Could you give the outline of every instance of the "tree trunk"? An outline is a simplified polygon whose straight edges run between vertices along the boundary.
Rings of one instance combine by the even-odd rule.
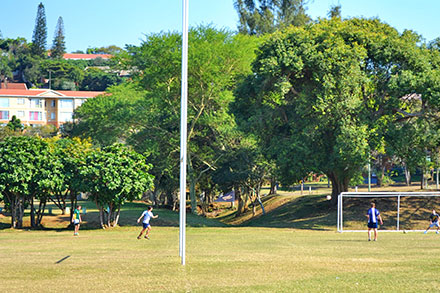
[[[150,202],[151,201],[153,206],[157,206],[159,195],[160,197],[160,190],[159,188],[155,188],[151,194],[150,198]]]
[[[10,196],[8,196],[8,199],[10,203],[11,207],[11,228],[15,229],[16,227],[16,219],[17,221],[16,214],[16,205],[17,207],[16,197]]]
[[[24,211],[23,200],[21,199],[20,198],[17,206],[18,210],[17,227],[17,228],[21,229],[23,226],[23,221]]]
[[[179,201],[179,196],[177,192],[173,191],[173,205],[172,210],[175,211],[177,210],[177,208]]]
[[[121,206],[118,206],[118,208],[116,212],[116,216],[114,221],[113,223],[113,227],[116,227],[118,224],[119,219],[120,215],[120,212]]]
[[[243,207],[243,212],[249,211],[248,210],[248,204],[247,204],[249,200],[249,196],[250,190],[249,188],[245,188],[245,197]]]
[[[71,190],[70,193],[71,204],[70,215],[70,219],[74,218],[73,217],[73,214],[74,210],[76,207],[77,201],[75,193],[76,192]],[[69,225],[71,228],[73,225],[73,224],[71,221]]]
[[[274,177],[272,177],[270,181],[271,186],[270,189],[269,195],[276,194],[277,194],[277,183]]]
[[[340,193],[349,191],[348,190],[349,180],[349,178],[345,177],[339,178],[341,177],[334,173],[331,173],[327,175],[329,178],[332,184],[331,204],[334,206],[337,204],[338,197]]]
[[[34,200],[34,196],[31,196],[30,206],[31,210],[30,217],[30,223],[32,228],[35,228],[36,227],[35,216]]]
[[[46,200],[45,199],[41,201],[40,202],[39,207],[37,215],[36,227],[41,227],[41,224],[45,209],[46,204]]]
[[[423,190],[424,188],[424,170],[422,170],[421,173],[421,184],[420,189]]]
[[[377,186],[381,187],[383,186],[383,182],[385,175],[385,171],[386,169],[383,163],[383,159],[381,160],[382,164],[380,167],[381,171],[380,177],[379,175],[377,178]]]
[[[191,207],[191,211],[193,214],[197,214],[197,206],[196,189],[196,182],[194,178],[191,178],[194,176],[190,176],[190,195]]]
[[[409,186],[411,185],[411,175],[410,171],[405,164],[404,168],[405,178],[406,185]]]
[[[62,206],[61,211],[62,215],[65,215],[66,203],[66,197],[67,193],[66,195],[62,197]]]
[[[240,216],[243,212],[243,205],[244,207],[243,199],[240,190],[241,189],[237,186],[235,186],[234,189],[235,193],[235,197],[238,202],[237,211],[236,216]]]
[[[103,212],[104,214],[102,207],[98,206],[99,213],[100,223],[101,228],[105,229],[104,222],[104,217]]]

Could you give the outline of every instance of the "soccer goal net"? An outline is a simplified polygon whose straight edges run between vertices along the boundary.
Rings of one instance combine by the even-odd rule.
[[[423,231],[429,226],[429,218],[433,209],[440,214],[440,192],[343,192],[338,197],[337,220],[337,232],[358,232],[367,230],[367,219],[366,215],[371,203],[374,202],[381,215],[384,225],[380,225],[379,229],[389,231]]]

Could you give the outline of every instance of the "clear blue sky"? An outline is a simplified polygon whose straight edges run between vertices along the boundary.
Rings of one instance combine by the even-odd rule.
[[[9,38],[24,37],[31,42],[38,3],[43,2],[46,13],[48,32],[48,46],[51,46],[58,17],[62,16],[64,21],[67,51],[85,50],[89,47],[98,47],[112,45],[123,47],[127,44],[139,45],[145,34],[164,31],[181,31],[182,0],[77,0],[73,1],[63,0],[0,0],[0,30],[3,36]],[[310,0],[307,12],[315,19],[319,17],[326,17],[329,7],[336,4],[342,4],[342,18],[362,16],[367,17],[378,17],[399,30],[410,29],[420,34],[428,41],[440,36],[440,18],[438,14],[440,10],[440,0],[424,0],[420,1],[406,0]],[[211,24],[218,28],[227,28],[233,31],[236,30],[238,19],[237,14],[233,6],[233,0],[189,0],[190,9],[189,13],[190,25]]]

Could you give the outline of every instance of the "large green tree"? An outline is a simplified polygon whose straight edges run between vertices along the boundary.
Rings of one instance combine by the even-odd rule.
[[[37,137],[21,136],[11,136],[0,142],[0,192],[6,197],[11,209],[11,224],[12,228],[21,228],[23,224],[24,209],[26,205],[29,205],[31,210],[31,227],[40,226],[49,190],[60,182],[60,166],[48,145],[43,139]],[[34,207],[34,200],[39,199],[39,206],[37,211]]]
[[[46,51],[47,37],[47,33],[46,18],[44,5],[40,2],[38,6],[36,19],[35,23],[35,27],[33,32],[32,43],[32,53],[36,56],[45,57]]]
[[[61,16],[58,18],[57,25],[55,30],[55,34],[51,51],[50,57],[56,59],[64,58],[63,57],[66,50],[63,19]]]
[[[147,191],[153,187],[153,176],[148,173],[151,167],[144,156],[135,152],[124,146],[119,144],[114,145],[94,150],[88,153],[85,159],[85,163],[81,168],[80,173],[84,183],[87,187],[100,212],[100,217],[101,227],[113,227],[117,225],[120,213],[121,206],[126,202],[141,198],[143,193]]]
[[[80,175],[80,171],[85,164],[85,160],[87,155],[92,149],[91,143],[87,140],[82,140],[78,138],[64,138],[54,137],[47,140],[49,143],[61,165],[62,180],[57,185],[53,187],[50,199],[61,211],[64,215],[69,199],[70,201],[70,218],[71,218],[77,202],[77,195],[81,192],[87,192],[87,186]]]
[[[40,63],[39,73],[41,77],[49,77],[50,73],[52,88],[57,90],[75,90],[82,81],[84,77],[84,71],[80,68],[64,60],[54,60],[48,59]]]
[[[80,86],[80,90],[91,91],[103,91],[111,86],[119,84],[122,80],[116,72],[107,72],[98,68],[91,67],[86,70],[84,75],[84,79],[82,81]]]
[[[415,115],[405,110],[407,103],[402,97],[411,93],[423,92],[423,99],[427,102],[435,98],[436,93],[426,91],[427,77],[432,76],[426,50],[418,45],[418,36],[408,31],[400,34],[393,28],[377,20],[353,19],[344,21],[335,18],[302,28],[292,28],[283,33],[278,33],[262,46],[254,66],[254,72],[238,90],[235,112],[241,125],[259,137],[267,155],[277,161],[284,183],[292,183],[301,179],[310,171],[327,174],[331,181],[334,203],[339,193],[347,190],[350,179],[366,164],[372,150],[383,147],[383,132],[379,131],[387,123]]]
[[[234,5],[239,16],[239,24],[238,28],[240,33],[254,35],[260,35],[268,33],[272,33],[278,29],[282,29],[291,25],[296,26],[302,26],[310,22],[310,18],[306,13],[306,7],[307,1],[303,0],[235,0]]]
[[[76,134],[87,135],[104,145],[117,141],[125,141],[134,147],[140,153],[148,152],[148,160],[154,165],[151,171],[155,176],[155,185],[154,196],[155,200],[170,204],[178,188],[180,131],[181,59],[181,35],[176,33],[161,33],[148,36],[146,41],[139,47],[133,46],[129,47],[127,56],[120,61],[133,69],[133,83],[144,89],[140,99],[131,101],[123,98],[124,92],[119,95],[113,93],[98,100],[87,102],[77,110],[76,117],[80,119],[74,129]],[[189,30],[189,57],[188,86],[189,90],[188,103],[188,176],[190,186],[193,212],[197,211],[196,190],[200,191],[199,181],[208,182],[207,176],[217,168],[217,164],[231,139],[231,134],[235,121],[228,111],[229,105],[233,99],[232,91],[237,81],[250,72],[250,64],[254,57],[257,39],[249,36],[235,35],[229,32],[216,30],[210,27],[199,27]],[[104,122],[99,122],[102,116],[109,118]],[[158,199],[165,194],[164,201]]]
[[[108,89],[107,94],[90,99],[83,104],[75,111],[74,117],[77,122],[75,122],[72,129],[69,134],[75,136],[79,136],[85,138],[92,138],[94,143],[99,146],[107,146],[117,142],[124,142],[137,131],[137,124],[141,122],[134,120],[139,118],[136,113],[137,107],[135,104],[145,96],[146,92],[134,84],[127,83],[117,86],[113,86]],[[146,117],[141,119],[148,119]]]
[[[216,30],[210,27],[197,27],[189,31],[188,81],[188,174],[192,211],[196,213],[196,191],[198,182],[214,170],[221,156],[220,150],[227,148],[234,122],[228,111],[229,105],[233,99],[232,90],[237,81],[245,74],[250,73],[250,64],[254,57],[254,50],[256,46],[256,39],[240,35],[234,35],[229,32]],[[172,186],[177,186],[179,159],[179,146],[180,134],[179,130],[180,108],[180,65],[181,55],[180,50],[181,38],[178,33],[150,35],[141,47],[128,48],[133,57],[132,63],[141,73],[138,78],[141,85],[147,89],[146,99],[140,103],[137,119],[140,130],[133,135],[130,142],[139,150],[147,150],[154,157],[153,162],[159,161],[163,164],[152,164],[164,167],[168,176],[155,176],[163,179],[169,184],[170,179],[174,182]]]

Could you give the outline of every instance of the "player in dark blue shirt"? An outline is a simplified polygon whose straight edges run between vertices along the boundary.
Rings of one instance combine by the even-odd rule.
[[[437,229],[436,233],[439,234],[439,227],[440,229],[439,220],[439,216],[435,211],[433,208],[432,213],[430,216],[430,224],[429,226],[424,233],[425,234],[427,233],[430,228],[436,226],[437,228]]]
[[[376,208],[374,202],[371,202],[371,207],[368,211],[366,217],[367,215],[368,221],[368,241],[371,241],[371,229],[373,229],[374,233],[374,241],[377,241],[377,236],[378,220],[379,220],[381,225],[383,225],[383,222],[380,213]]]

